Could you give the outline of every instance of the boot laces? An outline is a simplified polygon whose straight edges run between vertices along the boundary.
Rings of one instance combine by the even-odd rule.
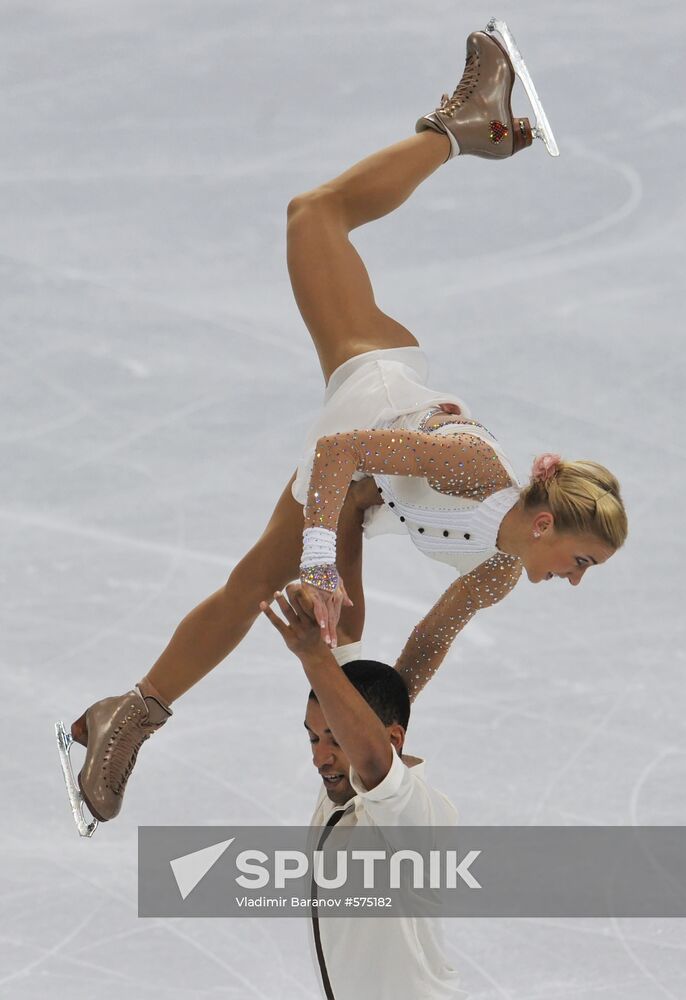
[[[141,727],[145,722],[139,722],[134,716],[128,715],[117,724],[110,738],[105,760],[109,765],[107,778],[110,789],[116,795],[122,795],[125,787],[135,765],[140,748],[159,726],[150,727],[152,731],[144,732]]]
[[[450,117],[469,99],[478,79],[479,73],[479,63],[475,52],[470,52],[467,56],[463,75],[452,95],[443,94],[439,110]]]

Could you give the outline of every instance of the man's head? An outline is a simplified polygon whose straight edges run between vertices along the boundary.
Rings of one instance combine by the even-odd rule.
[[[406,684],[396,670],[385,664],[370,660],[360,660],[347,663],[341,668],[351,684],[360,694],[386,727],[391,743],[397,752],[401,754],[410,713],[410,702]],[[315,693],[311,691],[308,700],[305,723],[312,748],[313,762],[322,777],[329,798],[339,806],[345,803],[356,794],[349,781],[350,762],[336,741],[318,702]]]

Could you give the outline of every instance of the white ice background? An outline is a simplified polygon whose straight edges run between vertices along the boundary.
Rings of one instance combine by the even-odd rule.
[[[414,331],[431,357],[434,384],[463,395],[524,473],[540,450],[598,459],[619,474],[630,515],[630,540],[606,568],[589,570],[581,586],[521,583],[509,599],[471,624],[414,710],[407,751],[428,757],[433,784],[450,794],[468,824],[686,824],[683,567],[684,535],[684,7],[676,3],[501,1],[498,9],[438,0],[289,0],[5,0],[0,8],[1,659],[0,998],[313,1000],[318,994],[300,920],[139,920],[136,913],[137,824],[306,823],[318,787],[302,725],[306,681],[266,622],[260,622],[235,655],[176,705],[175,718],[144,748],[120,819],[80,842],[71,821],[53,742],[53,720],[72,721],[91,701],[127,690],[150,666],[184,613],[219,585],[260,531],[293,466],[323,390],[316,357],[290,293],[285,263],[285,208],[290,197],[321,182],[380,146],[405,136],[461,74],[466,34],[496,14],[506,19],[522,47],[562,149],[557,161],[537,147],[497,165],[466,157],[443,168],[395,215],[355,235],[383,307]],[[686,922],[662,920],[475,920],[449,924],[449,953],[475,1000],[676,1000],[686,996]],[[394,536],[366,548],[367,654],[393,661],[412,626],[449,582],[451,573]]]

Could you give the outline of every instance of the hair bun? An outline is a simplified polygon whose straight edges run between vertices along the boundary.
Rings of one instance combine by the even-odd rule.
[[[562,459],[560,455],[551,453],[545,453],[535,458],[531,470],[531,481],[544,484],[553,478],[558,472],[562,463]]]

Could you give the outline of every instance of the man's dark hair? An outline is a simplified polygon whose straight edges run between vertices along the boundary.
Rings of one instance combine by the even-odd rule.
[[[389,665],[373,660],[362,659],[348,662],[340,668],[353,686],[362,696],[385,726],[399,724],[406,730],[408,725],[410,714],[410,699],[406,683],[397,671]],[[310,691],[309,698],[316,701],[317,697],[314,691]]]

